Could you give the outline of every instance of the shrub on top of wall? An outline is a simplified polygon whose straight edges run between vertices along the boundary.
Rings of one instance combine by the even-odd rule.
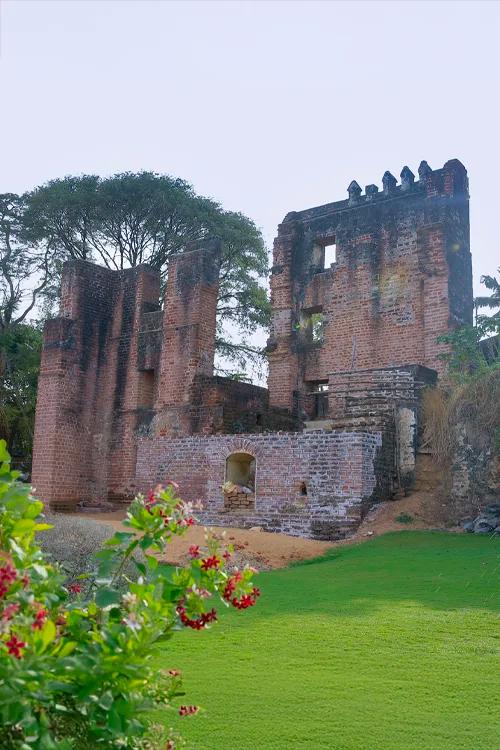
[[[49,528],[41,516],[43,506],[10,468],[5,442],[0,440],[0,747],[4,750],[86,750],[90,747],[133,749],[175,750],[182,742],[150,724],[146,713],[155,708],[172,709],[174,701],[182,695],[180,674],[174,669],[161,674],[151,664],[152,650],[158,644],[171,638],[179,626],[201,630],[217,620],[214,599],[243,610],[255,603],[259,594],[252,581],[253,569],[227,571],[232,549],[219,550],[217,540],[207,536],[207,549],[191,546],[189,566],[179,570],[160,562],[150,553],[163,551],[171,537],[183,534],[194,521],[191,507],[178,498],[173,485],[150,492],[147,498],[139,496],[130,505],[125,524],[130,530],[114,533],[98,554],[97,578],[90,580],[85,577],[66,587],[60,568],[47,562],[34,537]],[[136,582],[129,582],[125,594],[120,587],[126,568],[138,548],[147,556],[144,562],[134,561],[140,577]],[[182,717],[198,712],[196,706],[182,705],[177,710]]]

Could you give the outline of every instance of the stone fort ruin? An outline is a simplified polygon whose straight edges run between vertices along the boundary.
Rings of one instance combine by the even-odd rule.
[[[439,355],[447,350],[437,337],[472,320],[472,281],[469,233],[467,172],[457,159],[434,171],[422,161],[417,180],[407,166],[401,171],[401,184],[387,171],[382,178],[383,190],[369,184],[363,193],[357,182],[350,183],[346,200],[288,214],[277,231],[271,276],[272,325],[267,350],[269,362],[268,389],[213,375],[220,246],[216,239],[190,246],[170,260],[163,310],[159,305],[160,281],[158,272],[144,266],[117,272],[83,261],[67,262],[63,273],[60,316],[46,323],[38,396],[32,480],[39,495],[55,509],[73,509],[79,504],[108,507],[169,478],[178,482],[183,499],[204,502],[200,518],[205,523],[250,526],[325,539],[338,538],[356,528],[367,509],[379,499],[387,499],[412,486],[419,439],[419,404],[422,387],[434,383],[445,365]]]

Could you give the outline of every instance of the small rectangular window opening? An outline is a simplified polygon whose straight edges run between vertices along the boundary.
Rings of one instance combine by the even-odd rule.
[[[325,328],[324,314],[321,306],[302,310],[301,314],[300,327],[304,339],[314,343],[322,343],[324,340],[324,326]]]
[[[323,381],[311,381],[309,384],[309,388],[313,396],[313,419],[322,419],[328,416],[328,397],[329,389],[328,382]]]
[[[155,372],[151,369],[146,371],[140,371],[138,379],[138,404],[140,408],[152,408],[154,403],[155,387]]]
[[[327,269],[331,267],[332,265],[336,263],[336,245],[335,241],[324,245],[324,268]]]
[[[323,342],[324,338],[324,316],[323,312],[319,312],[311,314],[311,333],[313,342],[318,343]]]

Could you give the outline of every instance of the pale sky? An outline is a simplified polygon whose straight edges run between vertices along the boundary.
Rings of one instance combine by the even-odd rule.
[[[472,250],[476,294],[481,273],[493,274],[500,261],[498,232],[500,167],[499,134],[500,3],[496,2],[270,2],[197,2],[74,0],[4,0],[1,4],[1,40],[0,191],[22,192],[47,180],[70,174],[149,170],[168,173],[189,180],[199,193],[216,198],[226,209],[242,210],[260,225],[270,248],[277,226],[287,212],[345,198],[350,180],[381,185],[381,176],[387,168],[397,177],[406,163],[415,173],[422,158],[436,169],[455,156],[466,165],[470,178]]]

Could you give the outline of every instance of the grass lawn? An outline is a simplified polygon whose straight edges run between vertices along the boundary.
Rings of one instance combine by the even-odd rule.
[[[188,702],[202,705],[206,712],[194,717],[167,719],[199,750],[284,750],[291,748],[314,750],[500,750],[500,538],[432,532],[392,533],[363,544],[335,549],[324,558],[257,576],[263,595],[255,608],[242,613],[231,609],[210,632],[182,632],[158,659],[162,667],[183,669]]]

